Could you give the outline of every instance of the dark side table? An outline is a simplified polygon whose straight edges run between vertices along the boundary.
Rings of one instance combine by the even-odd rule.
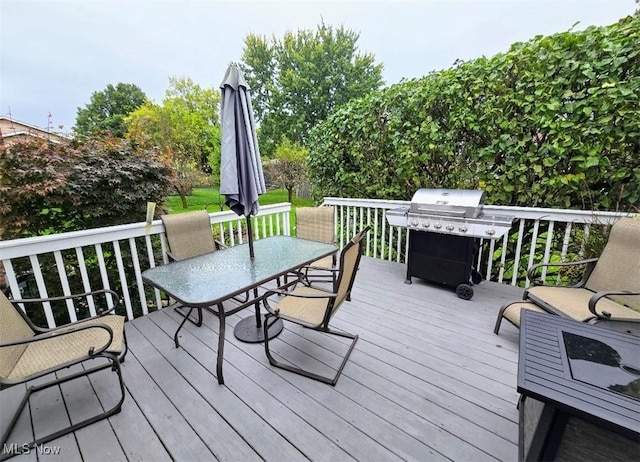
[[[640,337],[610,330],[545,313],[523,310],[520,337],[518,380],[518,391],[521,395],[519,406],[519,460],[578,460],[583,461],[640,460]]]

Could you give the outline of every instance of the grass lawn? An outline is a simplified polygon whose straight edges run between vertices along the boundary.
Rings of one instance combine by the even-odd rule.
[[[229,209],[224,206],[224,196],[219,194],[218,188],[195,188],[192,196],[187,196],[188,207],[186,209],[182,207],[180,197],[176,195],[169,197],[165,205],[169,214],[206,209],[209,213]],[[284,189],[273,189],[268,191],[259,198],[259,205],[265,205],[287,202],[288,200],[287,191]],[[313,199],[303,199],[294,197],[292,208],[299,206],[314,206]]]
[[[187,196],[188,208],[182,208],[182,204],[179,196],[169,196],[165,206],[169,214],[206,209],[210,213],[228,209],[224,204],[224,196],[220,195],[218,188],[195,188],[192,196]],[[288,198],[286,189],[273,189],[268,191],[259,198],[259,205],[265,205],[287,202]],[[313,206],[314,204],[313,199],[302,199],[294,196],[292,204],[292,213],[296,207]],[[291,229],[294,230],[295,218],[295,213],[290,214]]]

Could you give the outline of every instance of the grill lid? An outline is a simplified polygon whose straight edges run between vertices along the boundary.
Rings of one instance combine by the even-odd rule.
[[[415,214],[431,214],[453,216],[463,218],[476,218],[481,215],[484,202],[485,193],[481,190],[428,189],[424,188],[416,191],[412,198],[409,212]]]

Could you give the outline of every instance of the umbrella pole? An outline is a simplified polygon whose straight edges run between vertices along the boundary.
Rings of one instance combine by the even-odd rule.
[[[251,220],[250,216],[247,216],[246,219],[247,230],[249,247],[250,258],[253,259],[255,258],[254,251],[253,242],[253,238]]]
[[[255,257],[253,245],[253,235],[251,221],[251,217],[246,215],[246,219],[249,247],[250,259],[254,259]],[[256,329],[262,329],[262,319],[260,309],[260,303],[256,302],[255,306],[256,318]],[[258,297],[258,290],[254,288],[254,298],[257,299]]]
[[[249,343],[256,343],[264,341],[264,331],[262,327],[262,316],[260,310],[260,302],[258,299],[258,290],[257,288],[253,290],[254,299],[257,300],[255,304],[255,318],[249,317],[243,319],[237,323],[234,329],[234,336],[241,341]],[[284,326],[282,320],[278,319],[269,329],[269,339],[273,338],[280,334]],[[253,239],[250,217],[246,217],[247,225],[248,238],[250,250],[250,258],[254,260]]]

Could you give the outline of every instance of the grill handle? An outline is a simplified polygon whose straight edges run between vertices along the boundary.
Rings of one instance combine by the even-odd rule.
[[[418,207],[418,211],[423,212],[439,215],[448,216],[466,217],[466,211],[462,210],[455,210],[437,209],[433,209],[422,207]]]

